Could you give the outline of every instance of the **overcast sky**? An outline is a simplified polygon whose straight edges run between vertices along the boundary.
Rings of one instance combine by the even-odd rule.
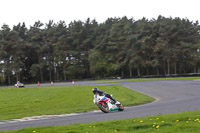
[[[100,23],[105,22],[106,19],[112,17],[120,17],[126,16],[135,20],[142,19],[140,18],[145,17],[149,19],[156,18],[160,15],[167,17],[173,17],[187,18],[191,21],[196,21],[197,19],[200,23],[200,0],[0,0],[0,26],[7,23],[11,27],[20,23],[25,22],[27,27],[34,24],[35,22],[39,20],[44,23],[48,23],[49,20],[54,20],[55,23],[61,20],[65,21],[68,25],[71,21],[78,20],[84,21],[88,18],[92,19],[96,19]]]

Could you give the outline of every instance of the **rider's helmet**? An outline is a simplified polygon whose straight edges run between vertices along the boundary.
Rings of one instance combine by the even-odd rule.
[[[94,95],[98,90],[98,88],[96,87],[94,87],[92,91],[93,91]]]

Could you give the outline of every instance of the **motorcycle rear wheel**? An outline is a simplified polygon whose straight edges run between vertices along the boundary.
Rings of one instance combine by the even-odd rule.
[[[107,104],[105,102],[103,107],[103,105],[99,103],[98,105],[97,103],[97,105],[101,111],[105,113],[109,113],[109,108]]]
[[[123,111],[124,110],[124,106],[122,104],[118,104],[120,105],[117,105],[119,109],[117,110],[119,111]]]

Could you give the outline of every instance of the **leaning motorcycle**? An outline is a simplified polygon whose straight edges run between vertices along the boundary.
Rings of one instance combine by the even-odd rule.
[[[121,111],[125,110],[124,109],[123,105],[118,101],[119,102],[114,103],[111,99],[104,96],[100,96],[99,94],[95,94],[94,97],[94,104],[96,104],[101,111],[105,113],[110,113],[108,112],[116,110]]]

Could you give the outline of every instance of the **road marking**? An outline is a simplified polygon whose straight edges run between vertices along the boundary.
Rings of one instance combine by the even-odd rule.
[[[81,113],[74,113],[68,114],[54,115],[43,115],[39,116],[25,117],[21,119],[14,119],[10,120],[0,121],[0,125],[4,124],[13,123],[20,122],[31,121],[38,120],[47,119],[59,117],[71,116],[80,115],[88,112],[83,112]],[[91,112],[95,112],[93,113],[98,112],[102,112],[99,110],[96,110],[92,111],[88,111]]]
[[[43,115],[39,116],[25,117],[21,119],[15,119],[3,121],[0,121],[0,124],[2,124],[14,123],[18,122],[31,121],[45,119],[53,118],[57,117],[72,116],[79,115],[82,113],[72,113],[70,114],[55,115]]]

